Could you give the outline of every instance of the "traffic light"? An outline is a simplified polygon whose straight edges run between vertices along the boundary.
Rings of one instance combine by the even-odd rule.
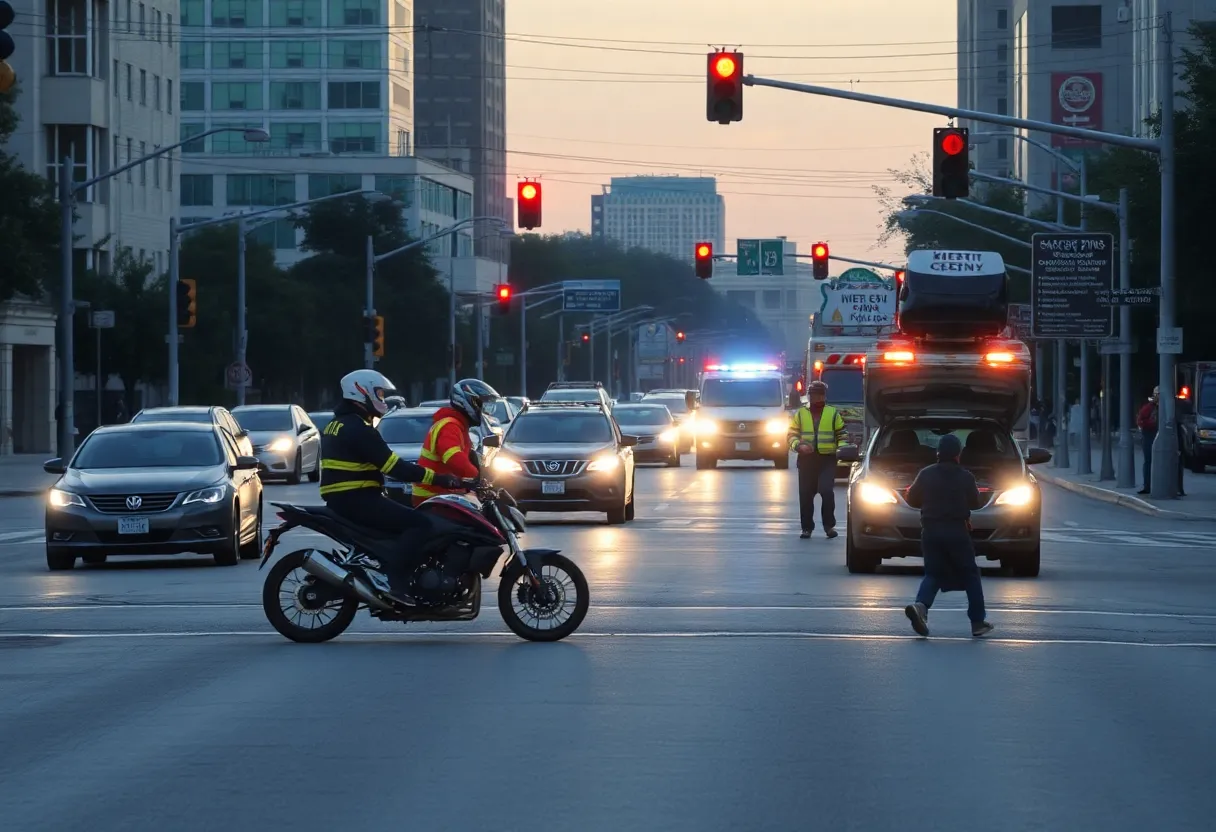
[[[707,57],[707,121],[722,124],[741,121],[743,113],[743,53],[722,51],[710,53]]]
[[[829,248],[826,243],[820,242],[812,245],[812,256],[813,278],[817,280],[823,280],[829,278]]]
[[[177,291],[176,295],[178,328],[183,329],[195,328],[197,320],[197,287],[195,279],[182,279],[177,282]]]
[[[496,302],[495,313],[501,315],[506,315],[510,311],[513,294],[512,287],[508,284],[500,284],[495,287],[495,296]]]
[[[675,332],[675,335],[677,342],[682,343],[685,341],[686,335],[682,330]]]
[[[542,197],[541,186],[539,182],[526,181],[519,183],[517,191],[518,226],[530,230],[541,227],[542,223]]]
[[[12,35],[5,30],[14,21],[15,13],[12,5],[6,0],[0,0],[0,93],[6,93],[12,89],[16,82],[16,75],[14,70],[7,60],[15,50],[15,43]]]
[[[969,160],[969,130],[965,128],[935,128],[933,135],[934,139],[933,156],[933,196],[950,199],[965,198],[969,196],[970,165]]]
[[[697,277],[703,279],[708,279],[712,277],[713,271],[713,248],[712,243],[706,242],[696,243],[695,250],[695,272]]]
[[[592,338],[588,332],[584,332],[581,336],[581,342],[584,344],[588,344]]]
[[[373,356],[379,358],[384,356],[385,352],[385,337],[384,320],[383,316],[373,316],[372,323],[371,341],[373,348]]]

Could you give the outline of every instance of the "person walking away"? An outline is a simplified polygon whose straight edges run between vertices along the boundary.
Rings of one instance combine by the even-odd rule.
[[[1151,492],[1152,448],[1158,429],[1158,403],[1159,387],[1154,387],[1151,395],[1138,412],[1136,423],[1141,432],[1142,440],[1143,468],[1143,485],[1138,494],[1147,495]]]
[[[924,638],[929,635],[928,614],[939,591],[965,591],[968,599],[967,612],[973,637],[983,637],[994,629],[987,621],[983,591],[970,530],[970,513],[982,505],[974,475],[959,464],[963,445],[955,435],[949,434],[941,439],[937,450],[938,462],[921,470],[906,494],[907,503],[921,512],[921,544],[925,572],[915,602],[904,608],[915,632]]]
[[[837,410],[826,403],[828,388],[824,382],[816,380],[810,383],[807,390],[807,404],[800,407],[792,414],[787,436],[790,450],[797,454],[798,485],[801,530],[800,539],[809,539],[814,529],[814,496],[820,495],[822,518],[826,536],[830,539],[839,536],[836,530],[834,490],[838,448],[847,442],[847,434],[843,418]]]
[[[469,433],[470,429],[480,424],[483,408],[498,398],[497,392],[485,382],[474,378],[459,381],[452,387],[448,406],[440,409],[434,414],[432,426],[425,440],[418,464],[436,475],[447,474],[463,479],[475,479],[480,477],[480,470],[476,462]],[[412,501],[415,508],[434,496],[454,491],[431,484],[414,484],[412,491]]]

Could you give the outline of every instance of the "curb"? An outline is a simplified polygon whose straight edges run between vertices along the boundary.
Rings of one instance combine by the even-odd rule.
[[[1189,521],[1212,521],[1213,517],[1185,512],[1163,509],[1138,497],[1095,485],[1075,481],[1040,471],[1035,471],[1035,478],[1066,490],[1098,501],[1120,506],[1150,516]]]

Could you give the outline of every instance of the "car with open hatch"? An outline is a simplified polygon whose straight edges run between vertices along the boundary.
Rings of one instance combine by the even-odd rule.
[[[427,435],[434,423],[434,415],[440,408],[434,406],[426,407],[420,406],[413,408],[402,408],[391,411],[378,421],[377,429],[392,451],[401,459],[415,462],[419,460]],[[495,434],[487,425],[470,427],[469,433],[472,450],[482,455],[483,465],[490,464],[494,450],[483,447],[485,437]],[[391,498],[408,505],[412,503],[412,484],[385,477],[385,490]]]
[[[320,432],[302,408],[296,405],[276,404],[238,406],[231,413],[251,438],[254,453],[264,465],[264,476],[282,478],[289,484],[298,484],[306,473],[310,482],[319,482],[321,465]]]
[[[637,444],[634,448],[634,463],[663,463],[670,467],[681,467],[680,433],[668,408],[660,403],[619,403],[613,410],[613,416],[622,434],[637,436]]]
[[[150,423],[103,426],[89,434],[70,460],[51,459],[43,467],[48,473],[60,475],[48,493],[45,515],[47,566],[52,570],[68,570],[81,558],[88,564],[100,564],[113,555],[166,555],[192,552],[212,555],[217,565],[235,565],[239,558],[256,558],[260,554],[262,518],[262,486],[257,458],[240,454],[229,433],[211,423]]]
[[[591,511],[606,513],[609,524],[625,523],[633,519],[635,512],[635,463],[633,451],[638,437],[622,433],[605,406],[596,402],[541,402],[532,402],[515,418],[504,436],[487,437],[485,444],[500,449],[489,466],[492,482],[509,490],[523,511],[568,512]]]

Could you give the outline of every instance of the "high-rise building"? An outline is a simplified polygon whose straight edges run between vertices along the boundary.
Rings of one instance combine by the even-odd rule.
[[[958,28],[957,67],[959,108],[999,114],[1009,114],[1011,101],[1012,31],[1010,20],[1011,0],[958,0],[957,24]],[[1010,129],[963,119],[960,124],[972,130],[974,148],[970,155],[978,171],[1006,177],[1012,166],[1012,139],[984,134],[1005,133]]]
[[[1164,47],[1163,27],[1165,14],[1170,12],[1174,44],[1173,56],[1176,62],[1181,55],[1181,50],[1193,44],[1189,29],[1193,24],[1210,25],[1216,22],[1216,0],[1130,0],[1130,7],[1125,14],[1120,15],[1121,23],[1125,19],[1132,38],[1132,67],[1133,126],[1137,135],[1148,135],[1146,120],[1160,109],[1160,60]],[[1175,93],[1182,93],[1185,86],[1181,78],[1175,77]]]
[[[592,214],[591,224],[593,236],[617,241],[627,248],[640,247],[692,262],[696,242],[711,241],[719,252],[725,249],[725,207],[723,197],[717,193],[715,177],[677,177],[636,176],[611,179],[603,194],[591,196]]]
[[[473,175],[475,189],[474,212],[476,216],[499,217],[513,224],[508,197],[506,152],[504,0],[415,0],[413,16],[415,53],[416,91],[415,125],[418,132],[418,154]],[[505,262],[510,243],[498,237],[479,235],[476,249],[478,256]]]

